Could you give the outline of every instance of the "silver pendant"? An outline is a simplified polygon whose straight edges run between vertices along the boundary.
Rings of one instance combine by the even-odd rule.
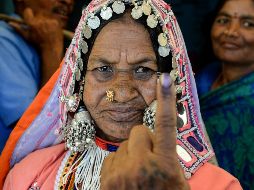
[[[148,16],[149,15],[151,14],[152,10],[151,6],[150,5],[147,1],[143,1],[142,8],[144,14]]]
[[[158,42],[160,46],[166,46],[167,44],[167,37],[165,33],[160,33],[158,37]]]
[[[173,56],[172,61],[172,68],[175,69],[177,68],[177,61],[175,56]]]
[[[86,39],[90,39],[92,35],[92,31],[86,24],[83,28],[83,34]]]
[[[81,71],[83,71],[83,62],[82,58],[78,58],[77,60],[78,66]]]
[[[115,1],[112,6],[114,12],[118,14],[120,14],[124,12],[125,10],[125,4],[123,2],[119,1]]]
[[[138,18],[142,17],[143,12],[141,7],[139,6],[135,6],[132,10],[131,14],[134,19],[140,19]]]
[[[92,29],[97,29],[100,25],[100,19],[96,16],[90,16],[92,17],[88,18],[87,22],[88,26]]]
[[[158,49],[158,51],[159,55],[163,57],[167,57],[169,55],[170,51],[171,50],[167,47],[160,46]]]
[[[155,15],[153,14],[151,15],[149,15],[147,19],[147,25],[151,28],[155,28],[157,26],[158,22],[158,21]]]
[[[81,77],[81,73],[80,69],[77,69],[75,73],[76,81],[80,81]]]
[[[111,8],[109,7],[104,7],[101,9],[100,16],[103,18],[101,19],[107,20],[111,18],[112,17],[112,13],[113,13]]]
[[[81,45],[81,49],[82,53],[86,54],[88,51],[88,46],[86,42],[82,40]]]

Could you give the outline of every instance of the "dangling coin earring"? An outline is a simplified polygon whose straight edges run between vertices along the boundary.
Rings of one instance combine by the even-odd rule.
[[[106,93],[107,98],[106,99],[107,101],[112,102],[114,101],[114,95],[115,95],[113,90],[107,90]]]

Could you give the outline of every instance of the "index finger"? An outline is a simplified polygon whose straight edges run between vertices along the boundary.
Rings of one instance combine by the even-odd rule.
[[[161,155],[168,156],[172,154],[174,152],[176,152],[176,118],[176,98],[174,85],[172,80],[169,74],[167,73],[163,73],[157,83],[157,105],[155,125],[155,133],[154,152],[159,154]]]

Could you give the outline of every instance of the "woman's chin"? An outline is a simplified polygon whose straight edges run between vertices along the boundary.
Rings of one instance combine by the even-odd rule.
[[[129,137],[130,132],[133,127],[140,124],[131,125],[127,123],[124,123],[120,125],[112,125],[108,128],[97,128],[96,133],[97,136],[103,139],[111,142],[118,143],[123,142],[123,141],[128,139]]]

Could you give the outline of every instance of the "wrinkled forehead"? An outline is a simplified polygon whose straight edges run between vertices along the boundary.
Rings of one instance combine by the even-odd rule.
[[[136,62],[141,57],[148,57],[153,59],[156,64],[157,62],[155,50],[157,49],[153,46],[153,42],[157,40],[152,40],[150,35],[147,29],[140,23],[132,19],[130,14],[126,15],[128,16],[124,16],[110,22],[102,28],[94,41],[91,48],[91,52],[88,58],[89,60],[87,64],[88,66],[92,63],[90,61],[94,59],[99,59],[100,56],[105,60],[111,60],[107,63],[119,63],[121,57],[126,59],[129,64]],[[154,46],[158,46],[156,43]]]

